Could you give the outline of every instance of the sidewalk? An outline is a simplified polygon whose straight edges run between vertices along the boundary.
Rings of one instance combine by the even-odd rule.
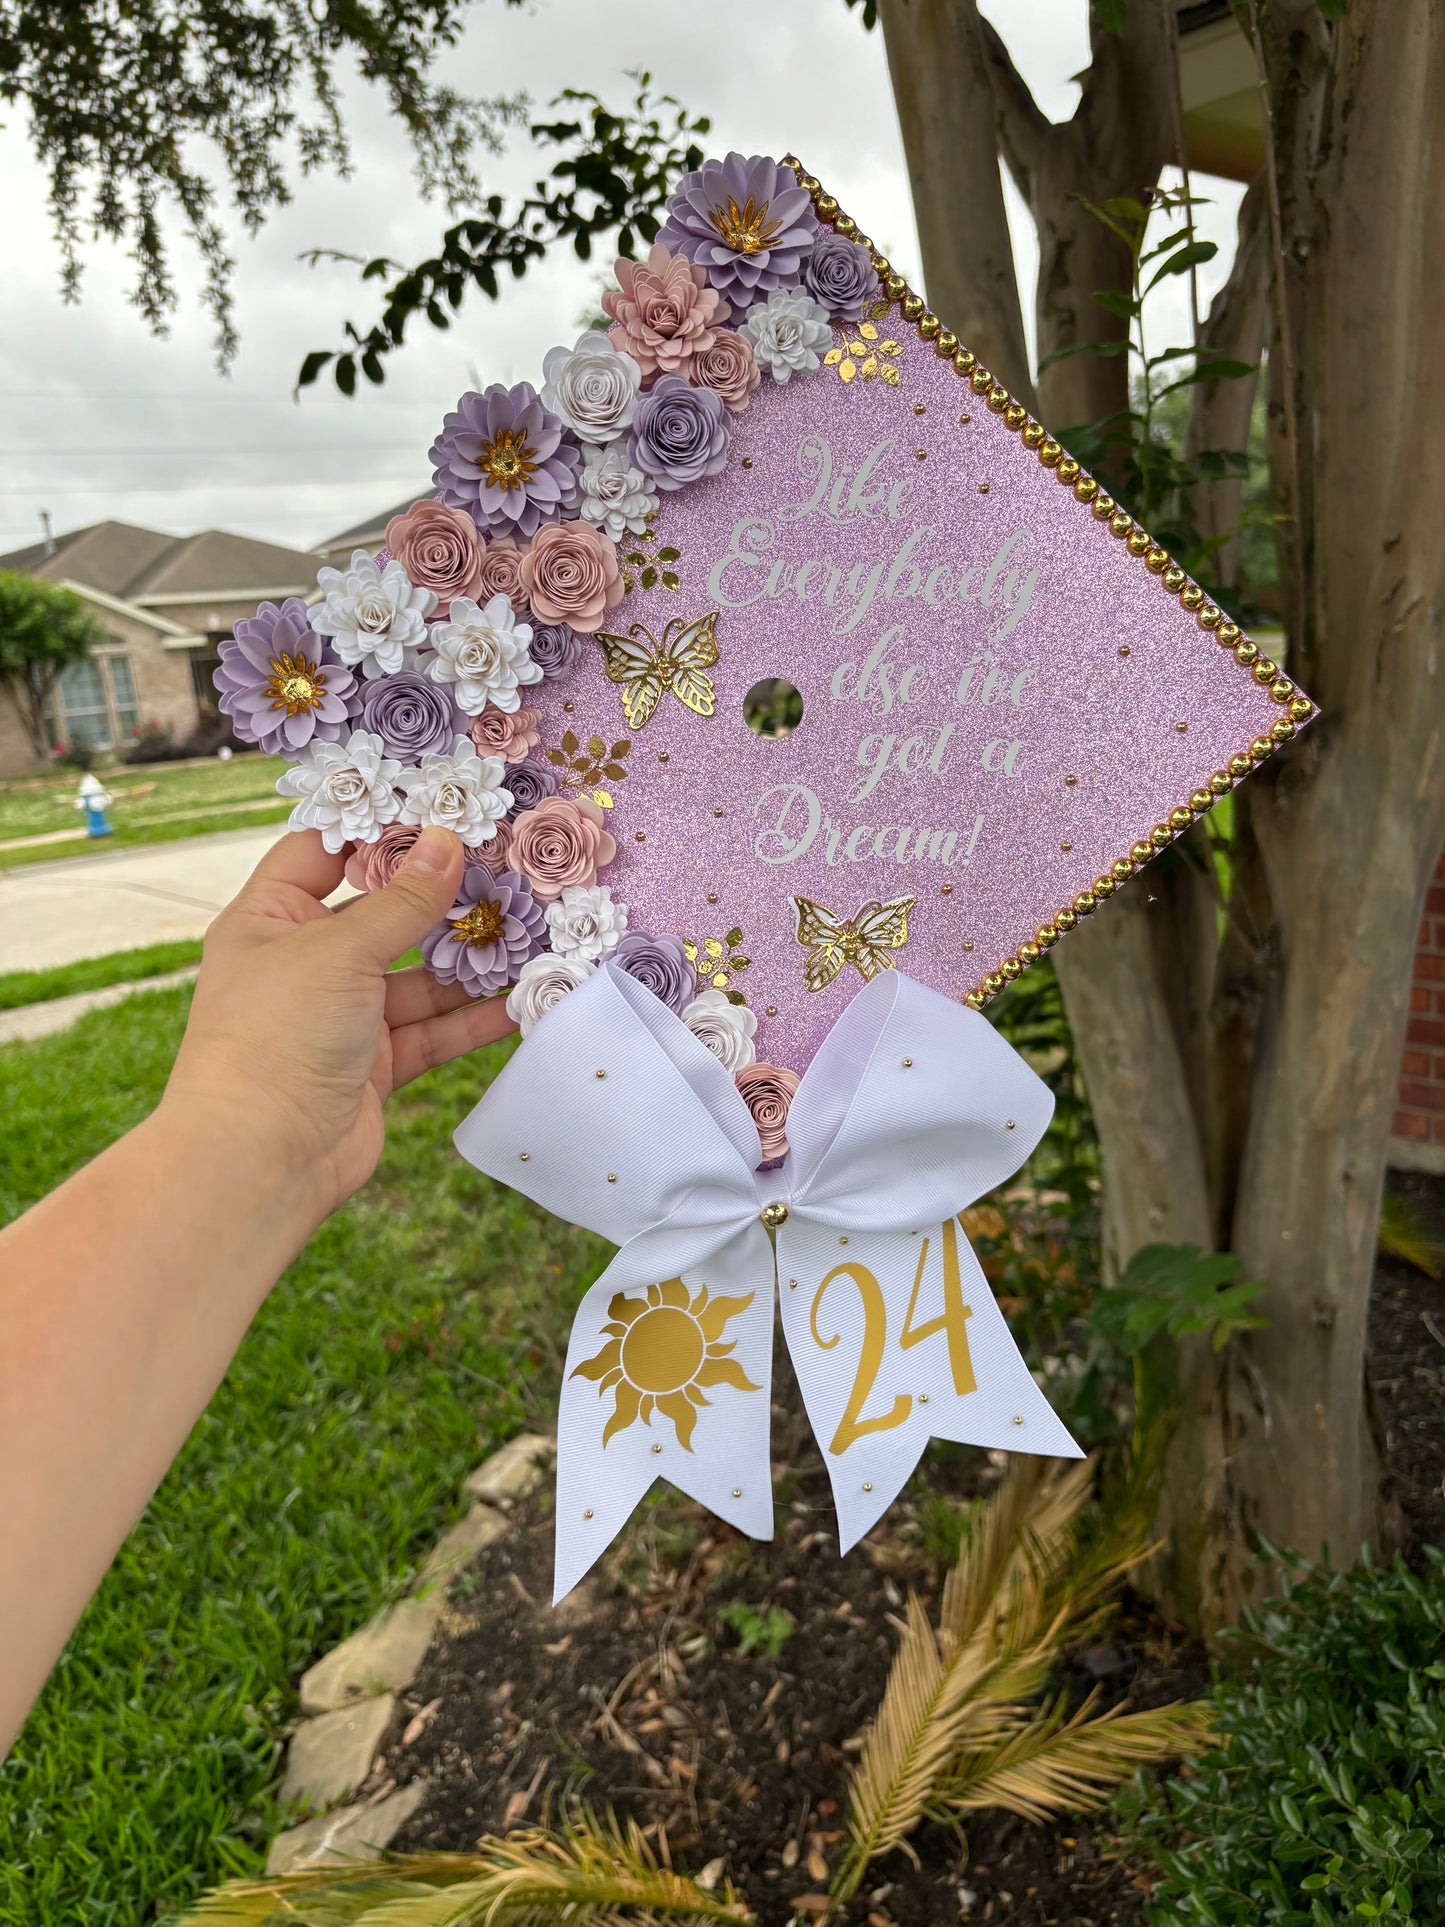
[[[133,849],[37,864],[0,874],[0,972],[47,967],[160,942],[201,936],[218,910],[235,894],[263,853],[287,832],[280,823]]]

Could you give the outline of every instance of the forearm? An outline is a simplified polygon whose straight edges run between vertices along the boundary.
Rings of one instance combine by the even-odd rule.
[[[167,1099],[153,1115],[0,1235],[0,1484],[6,1492],[0,1522],[0,1752],[8,1745],[89,1596],[216,1387],[266,1292],[323,1215],[301,1180],[277,1171],[239,1118]]]

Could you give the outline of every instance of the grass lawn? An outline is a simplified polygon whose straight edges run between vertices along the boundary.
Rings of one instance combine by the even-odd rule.
[[[48,968],[0,973],[0,1010],[6,1010],[166,974],[199,962],[202,950],[201,939],[186,939],[154,944]]]
[[[220,807],[273,796],[276,779],[286,765],[283,759],[249,753],[190,767],[161,765],[118,768],[101,773],[101,779],[116,801],[110,815],[117,832],[115,841],[144,840],[137,832],[162,827],[159,818],[214,815]],[[83,815],[73,807],[80,774],[70,771],[0,783],[0,841],[84,827]],[[20,853],[0,852],[0,863],[12,864]],[[239,815],[239,822],[256,820],[249,812]],[[64,846],[49,846],[52,855]]]
[[[251,809],[209,812],[191,816],[179,816],[162,823],[121,824],[110,837],[94,841],[84,837],[72,842],[13,847],[0,852],[0,870],[42,862],[53,863],[69,857],[80,856],[283,822],[289,814],[292,803],[278,798]]]
[[[318,1233],[269,1299],[222,1387],[101,1587],[0,1776],[0,1918],[10,1927],[134,1927],[231,1872],[258,1869],[267,1837],[284,1819],[273,1798],[280,1742],[298,1711],[293,1685],[304,1667],[401,1589],[413,1564],[457,1512],[459,1479],[511,1430],[549,1418],[573,1303],[607,1256],[602,1243],[566,1228],[458,1161],[449,1134],[511,1047],[505,1043],[425,1078],[393,1105],[384,1164],[365,1192]],[[91,1014],[57,1037],[0,1050],[0,1217],[16,1214],[144,1114],[158,1096],[184,1021],[190,987],[178,985]]]

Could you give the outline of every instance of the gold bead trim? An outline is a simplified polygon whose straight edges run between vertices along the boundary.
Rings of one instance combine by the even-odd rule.
[[[886,297],[899,304],[901,315],[963,377],[986,404],[1089,513],[1090,518],[1140,560],[1165,593],[1177,598],[1203,631],[1228,651],[1283,711],[1269,730],[1227,759],[1227,766],[1204,777],[1181,802],[1078,895],[1035,930],[960,1000],[979,1010],[1137,871],[1310,720],[1316,708],[1161,547],[993,376],[924,303],[882,253],[870,253]],[[783,158],[811,197],[819,220],[871,250],[871,244],[793,154]]]

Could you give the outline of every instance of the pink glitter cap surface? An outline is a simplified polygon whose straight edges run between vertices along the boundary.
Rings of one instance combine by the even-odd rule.
[[[636,929],[722,945],[718,966],[758,1018],[758,1058],[801,1071],[863,979],[845,930],[841,969],[813,991],[804,972],[821,945],[799,941],[796,898],[821,907],[823,933],[856,919],[863,907],[909,898],[906,939],[885,953],[913,978],[954,997],[966,997],[1202,789],[1290,713],[1151,571],[892,303],[864,329],[836,329],[832,364],[779,385],[767,375],[735,427],[725,472],[667,497],[642,549],[679,584],[633,587],[604,630],[657,643],[715,615],[714,714],[694,715],[668,687],[644,726],[632,730],[598,645],[568,679],[528,694],[543,713],[543,743],[630,740],[626,779],[607,783],[619,853],[605,876]],[[744,722],[744,696],[757,681],[788,679],[805,702],[801,724],[784,738],[759,738]]]

